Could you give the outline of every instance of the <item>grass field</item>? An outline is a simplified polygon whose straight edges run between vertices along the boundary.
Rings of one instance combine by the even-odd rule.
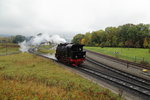
[[[123,59],[131,61],[142,62],[144,60],[146,62],[150,63],[150,56],[149,49],[135,48],[117,48],[103,47],[105,48],[97,47],[85,47],[85,49],[86,49],[100,53],[112,56]]]
[[[4,43],[0,43],[0,55],[11,54],[9,53],[19,52],[19,46],[16,44],[9,43],[5,44]]]
[[[54,62],[50,60],[26,53],[22,53],[13,55],[5,56],[0,56],[0,100],[120,100],[122,99],[118,96],[112,93],[108,90],[100,87],[96,84],[83,78],[78,75],[71,72],[62,67],[61,67]]]

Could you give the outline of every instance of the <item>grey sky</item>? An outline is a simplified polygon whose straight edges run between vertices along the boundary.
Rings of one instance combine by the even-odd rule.
[[[67,34],[84,33],[88,31],[92,31],[96,30],[103,29],[109,26],[116,26],[128,23],[132,23],[136,24],[141,23],[150,24],[150,0],[0,0],[0,34],[12,34],[33,35],[39,33],[62,34]]]

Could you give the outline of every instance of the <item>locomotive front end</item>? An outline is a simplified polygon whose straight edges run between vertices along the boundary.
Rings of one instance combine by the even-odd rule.
[[[56,50],[56,54],[55,55],[58,60],[64,63],[69,64],[75,66],[77,66],[81,64],[85,61],[86,53],[87,52],[83,51],[83,46],[85,45],[75,44],[70,43],[66,43],[64,44],[59,44]]]
[[[85,61],[86,53],[87,52],[83,51],[83,47],[84,45],[75,44],[71,46],[71,52],[70,50],[71,55],[70,58],[70,62],[73,66],[77,66],[81,64]]]

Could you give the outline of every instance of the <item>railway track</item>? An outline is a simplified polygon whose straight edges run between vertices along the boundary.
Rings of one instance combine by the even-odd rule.
[[[150,90],[142,86],[135,84],[131,82],[126,81],[122,79],[109,75],[103,73],[89,68],[83,68],[85,67],[79,69],[83,70],[81,71],[85,71],[89,73],[97,76],[105,79],[120,85],[126,87],[137,91],[145,95],[150,96]]]
[[[148,86],[149,90],[150,88],[150,81],[139,77],[128,73],[122,71],[111,67],[111,66],[106,65],[92,59],[88,57],[87,56],[86,60],[96,65],[98,65],[98,66],[111,71],[118,74],[131,79],[142,83]]]
[[[123,90],[127,91],[128,92],[132,91],[133,92],[137,94],[135,95],[139,94],[141,96],[142,100],[150,100],[150,81],[145,79],[143,79],[134,75],[132,75],[128,73],[121,71],[117,69],[115,69],[109,66],[103,64],[92,59],[88,57],[87,56],[86,60],[88,63],[92,63],[89,65],[83,64],[82,66],[78,67],[71,67],[79,71],[87,74],[96,78],[97,79],[107,82],[111,84],[115,85]],[[30,53],[34,53],[34,49],[30,49],[29,51]],[[47,57],[42,55],[36,54],[45,58],[51,59]],[[94,66],[96,67],[93,67]]]
[[[121,71],[117,69],[115,69],[111,67],[101,63],[89,58],[88,56],[86,59],[88,63],[88,65],[84,64],[81,68],[80,66],[80,70],[89,74],[97,77],[98,78],[108,82],[111,84],[111,83],[115,84],[124,90],[127,89],[130,91],[138,92],[135,94],[139,94],[143,96],[143,98],[147,98],[143,100],[150,100],[150,81],[139,77],[125,72]],[[94,67],[90,66],[92,65],[96,67]],[[89,64],[90,63],[92,64]]]

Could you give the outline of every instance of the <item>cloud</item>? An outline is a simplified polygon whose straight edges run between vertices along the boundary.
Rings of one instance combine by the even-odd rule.
[[[150,7],[150,1],[148,0],[0,0],[0,33],[10,33],[23,34],[29,35],[41,32],[42,33],[52,33],[50,34],[57,33],[61,34],[70,33],[83,33],[89,31],[97,30],[99,29],[103,29],[108,26],[117,26],[122,24],[131,23],[136,23],[134,24],[143,23],[150,23],[150,15],[149,11]]]

